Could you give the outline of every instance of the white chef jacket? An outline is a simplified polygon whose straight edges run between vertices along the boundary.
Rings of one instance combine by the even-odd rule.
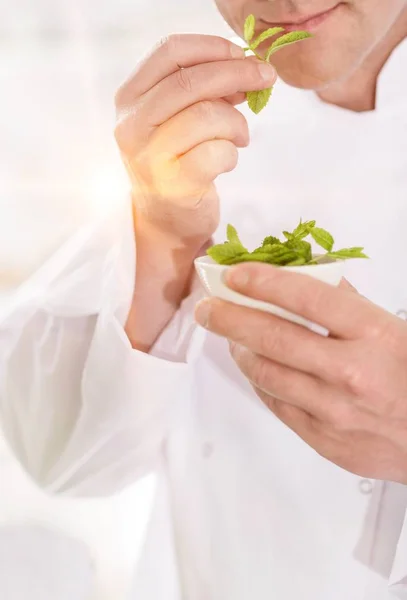
[[[361,479],[326,461],[274,417],[260,402],[231,359],[225,341],[195,326],[192,308],[203,293],[198,283],[148,355],[132,349],[123,328],[131,301],[136,264],[130,204],[126,200],[102,222],[80,232],[19,289],[0,319],[0,411],[2,426],[11,447],[32,477],[52,492],[76,495],[108,495],[149,473],[155,476],[156,494],[144,547],[135,571],[132,600],[298,600],[387,600],[407,597],[407,485]],[[295,226],[300,218],[313,219],[336,235],[338,246],[364,245],[372,261],[348,263],[347,276],[362,293],[394,314],[407,309],[406,240],[407,212],[407,40],[392,55],[379,80],[376,112],[357,114],[323,103],[313,94],[278,83],[270,106],[257,117],[242,108],[250,123],[252,144],[241,152],[237,170],[218,179],[223,215],[216,241],[223,240],[226,222],[234,223],[246,244],[255,245],[262,237]]]

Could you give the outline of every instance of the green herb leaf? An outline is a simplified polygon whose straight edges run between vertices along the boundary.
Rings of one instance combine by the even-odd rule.
[[[298,258],[295,252],[279,244],[272,246],[272,245],[264,247],[263,251],[259,250],[251,253],[245,253],[228,260],[226,264],[229,265],[237,264],[241,262],[260,262],[282,266]]]
[[[246,18],[244,26],[244,39],[249,45],[254,35],[256,22],[255,17],[252,13],[251,15],[250,15]]]
[[[307,263],[306,259],[304,257],[300,257],[286,264],[286,266],[299,266],[303,265]]]
[[[244,38],[248,45],[244,50],[253,52],[258,59],[268,62],[272,53],[281,47],[293,43],[310,36],[310,34],[303,32],[294,32],[283,35],[272,44],[267,53],[265,60],[256,53],[256,49],[262,42],[285,30],[281,27],[270,28],[262,33],[252,42],[255,31],[256,23],[255,17],[251,14],[246,19],[244,25]],[[256,114],[260,113],[270,100],[273,88],[272,87],[265,90],[247,92],[246,95],[248,102],[249,108]]]
[[[263,32],[251,43],[250,47],[253,51],[255,49],[262,43],[266,40],[284,31],[284,27],[275,27],[267,29]]]
[[[242,253],[246,253],[248,252],[247,248],[245,248],[241,242],[239,237],[237,231],[232,225],[228,224],[227,227],[227,241],[236,246],[236,249],[239,245],[241,248]]]
[[[317,244],[323,248],[328,252],[332,250],[334,243],[334,239],[331,234],[322,228],[315,227],[310,230],[311,235]]]
[[[223,244],[214,245],[207,250],[207,254],[216,262],[219,264],[228,264],[228,261],[237,257],[243,254],[242,248],[241,244],[227,242]]]
[[[287,46],[298,42],[308,38],[312,37],[310,33],[303,31],[295,31],[284,35],[280,37],[271,45],[266,54],[265,59],[267,61],[270,59],[271,55],[282,48]]]
[[[282,249],[284,249],[285,246],[280,242],[276,243],[278,244],[267,244],[263,246],[262,245],[261,252],[265,253],[272,254]]]
[[[363,258],[370,258],[363,252],[364,248],[362,247],[354,247],[334,251],[326,253],[328,257],[339,259]]]
[[[251,91],[246,93],[247,98],[249,107],[252,111],[256,114],[260,113],[267,105],[270,99],[272,93],[273,87],[258,91]]]
[[[310,261],[312,258],[312,249],[310,243],[298,238],[294,238],[284,243],[290,249],[297,253],[300,257],[304,258],[306,262]]]
[[[242,262],[267,262],[268,255],[263,253],[245,253],[238,256],[236,257],[227,262],[228,267],[229,266],[241,263]]]
[[[310,234],[311,230],[315,227],[316,222],[315,220],[302,223],[302,219],[299,224],[296,228],[292,233],[292,236],[299,240],[301,240]]]
[[[260,252],[260,253],[273,251],[276,246],[284,247],[284,245],[279,239],[274,237],[275,236],[268,236],[263,242],[262,246],[259,247],[254,250],[253,253],[257,253]]]
[[[363,251],[363,247],[355,247],[332,251],[334,241],[331,235],[323,229],[315,227],[315,221],[310,221],[303,223],[302,220],[293,233],[283,232],[289,239],[283,243],[276,236],[267,236],[263,241],[262,246],[250,253],[241,242],[234,226],[228,225],[227,230],[228,241],[223,244],[214,245],[207,250],[207,254],[216,262],[222,265],[231,265],[243,262],[262,262],[280,266],[313,265],[325,262],[329,259],[340,260],[355,258],[369,258]],[[307,229],[318,244],[325,248],[332,248],[325,254],[312,256],[311,244],[303,239],[305,233]]]
[[[263,241],[262,246],[269,245],[277,244],[281,244],[280,240],[277,237],[273,236],[267,236]]]
[[[298,258],[297,253],[291,249],[285,246],[279,242],[279,244],[265,245],[262,252],[257,253],[255,254],[268,257],[263,261],[272,264],[284,264]]]

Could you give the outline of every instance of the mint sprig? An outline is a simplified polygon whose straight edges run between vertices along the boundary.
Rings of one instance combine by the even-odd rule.
[[[297,31],[286,33],[275,40],[271,45],[265,54],[264,58],[259,55],[256,51],[259,45],[268,39],[274,37],[286,30],[282,27],[275,27],[267,29],[254,39],[256,24],[255,15],[251,14],[246,18],[244,25],[244,38],[248,46],[244,48],[245,52],[253,52],[257,58],[266,62],[270,62],[270,58],[274,53],[282,48],[313,36],[309,33],[304,31]],[[264,90],[246,92],[249,108],[256,114],[260,113],[268,103],[272,94],[273,86]]]
[[[218,264],[229,266],[243,262],[262,262],[279,266],[291,266],[314,265],[327,260],[342,260],[368,257],[363,251],[363,247],[356,247],[334,250],[334,238],[329,232],[316,226],[315,220],[305,222],[301,220],[299,224],[292,232],[284,231],[285,240],[281,241],[277,236],[267,236],[259,247],[251,252],[242,244],[235,228],[231,225],[227,225],[227,241],[222,244],[215,245],[207,250],[207,254]],[[312,255],[311,243],[305,240],[309,235],[319,246],[325,250],[325,254]]]
[[[272,94],[273,88],[274,87],[270,87],[263,90],[257,91],[251,91],[246,93],[246,96],[248,103],[249,108],[256,114],[260,113],[263,109],[268,103]]]
[[[253,51],[262,43],[268,39],[284,31],[285,31],[283,27],[275,27],[267,29],[263,32],[250,44],[249,48]]]
[[[320,228],[315,227],[311,229],[310,233],[315,242],[329,253],[332,251],[334,244],[334,239],[330,233]]]
[[[294,31],[281,36],[272,44],[265,55],[265,58],[268,62],[274,53],[282,48],[293,44],[308,38],[312,36],[308,32],[302,31]]]
[[[227,227],[227,237],[228,243],[232,244],[236,247],[239,247],[242,253],[248,253],[247,247],[246,249],[241,242],[236,230],[233,226],[229,224]]]
[[[255,31],[256,20],[254,15],[250,14],[246,19],[244,25],[244,39],[249,45],[253,38]]]

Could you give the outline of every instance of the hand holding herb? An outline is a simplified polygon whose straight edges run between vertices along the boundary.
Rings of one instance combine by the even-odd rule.
[[[229,224],[227,228],[227,241],[222,244],[215,245],[207,250],[207,254],[217,263],[223,265],[232,265],[244,262],[262,262],[274,265],[286,266],[314,265],[327,260],[341,260],[355,258],[368,258],[363,252],[363,247],[356,247],[334,250],[334,239],[330,233],[323,229],[316,226],[316,221],[300,222],[293,232],[283,231],[284,241],[274,236],[267,236],[259,247],[251,252],[242,244],[235,228]],[[311,243],[305,240],[309,235],[316,244],[325,250],[324,254],[313,255]]]
[[[254,15],[249,15],[246,20],[244,26],[244,38],[248,45],[244,50],[247,52],[251,51],[255,54],[257,58],[268,63],[273,54],[279,50],[287,46],[308,38],[313,37],[308,32],[302,31],[298,31],[290,32],[279,37],[273,42],[267,51],[264,58],[256,52],[258,46],[268,39],[272,38],[285,31],[283,27],[276,27],[270,28],[262,32],[259,36],[254,39],[256,21]],[[273,87],[257,91],[253,91],[247,92],[248,105],[253,112],[257,114],[267,105],[272,93]]]

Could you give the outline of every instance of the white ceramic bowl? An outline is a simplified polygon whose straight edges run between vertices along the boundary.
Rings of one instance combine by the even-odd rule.
[[[213,259],[208,256],[204,256],[195,260],[195,266],[200,279],[208,295],[216,297],[237,304],[271,313],[319,332],[326,333],[325,330],[301,317],[272,304],[247,297],[232,290],[227,287],[223,280],[224,272],[231,267],[218,265]],[[345,261],[334,261],[323,263],[316,265],[285,267],[278,267],[282,269],[305,274],[332,285],[337,286],[340,282],[344,274],[344,265]]]

